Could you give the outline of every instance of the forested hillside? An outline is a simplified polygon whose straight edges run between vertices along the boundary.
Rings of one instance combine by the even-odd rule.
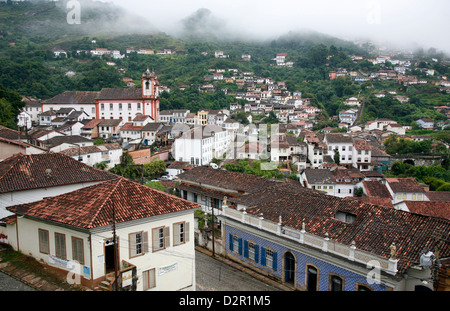
[[[313,105],[324,108],[325,116],[333,116],[345,107],[344,100],[352,96],[358,96],[364,104],[361,120],[366,121],[381,117],[393,118],[403,124],[409,124],[417,118],[425,116],[437,120],[443,117],[431,107],[448,104],[450,95],[431,84],[405,87],[391,80],[382,81],[356,82],[347,77],[329,79],[329,72],[344,68],[348,71],[369,74],[378,70],[392,70],[393,66],[387,63],[375,65],[367,60],[355,61],[350,56],[355,55],[365,58],[375,57],[373,46],[367,45],[359,46],[353,43],[318,33],[310,32],[292,32],[278,38],[265,41],[239,40],[220,40],[215,37],[207,41],[200,36],[176,38],[157,32],[156,28],[147,22],[136,19],[123,10],[111,4],[82,0],[81,25],[68,24],[66,1],[54,2],[27,1],[14,4],[7,2],[0,3],[0,84],[10,91],[40,99],[47,99],[67,90],[99,90],[106,87],[128,87],[122,78],[130,78],[139,88],[141,73],[149,67],[157,73],[160,82],[171,90],[161,96],[161,109],[188,108],[194,111],[201,108],[214,108],[227,107],[229,103],[237,100],[221,91],[235,92],[240,90],[236,84],[222,81],[213,81],[217,90],[214,94],[198,92],[199,85],[205,84],[205,76],[209,74],[209,69],[236,69],[250,72],[254,75],[284,82],[289,91],[301,91],[304,97],[310,97]],[[434,80],[441,76],[450,76],[450,67],[430,60],[434,57],[444,59],[445,55],[436,51],[425,51],[417,60],[416,75],[424,75],[419,69],[428,68],[435,70]],[[123,56],[130,47],[158,51],[164,49],[171,49],[174,54],[164,55],[159,54],[145,55],[131,53],[121,59],[76,52],[102,48],[119,51]],[[382,99],[372,96],[376,91],[394,90],[399,94],[410,97],[410,103],[404,104],[389,96]],[[273,60],[277,53],[287,53],[287,60],[295,64],[291,67],[276,67]],[[215,50],[223,50],[228,58],[214,58]],[[55,57],[53,52],[57,49],[66,51],[67,57]],[[242,54],[251,54],[251,62],[241,59]],[[179,90],[181,86],[188,86],[184,91]],[[397,58],[405,58],[400,53]],[[225,77],[232,75],[226,71]],[[188,24],[192,29],[196,25]]]

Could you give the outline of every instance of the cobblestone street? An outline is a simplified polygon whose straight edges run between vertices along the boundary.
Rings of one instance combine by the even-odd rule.
[[[0,272],[0,291],[35,291],[35,289],[12,277],[2,272]]]

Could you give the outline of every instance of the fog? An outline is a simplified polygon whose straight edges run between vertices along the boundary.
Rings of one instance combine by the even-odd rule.
[[[448,38],[450,1],[446,0],[330,0],[234,0],[222,1],[200,0],[167,0],[158,2],[141,0],[109,0],[111,2],[147,19],[161,31],[174,35],[180,34],[180,30],[186,30],[186,23],[181,22],[201,8],[209,10],[210,14],[209,18],[211,22],[206,25],[211,30],[222,32],[227,35],[241,36],[245,35],[256,39],[269,39],[285,34],[290,31],[308,29],[331,35],[348,40],[372,40],[382,45],[414,49],[418,47],[428,48],[432,47],[450,53],[450,42]]]

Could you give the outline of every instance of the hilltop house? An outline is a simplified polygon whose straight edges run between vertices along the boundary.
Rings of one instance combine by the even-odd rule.
[[[154,291],[169,290],[195,290],[195,253],[193,233],[194,211],[199,205],[130,181],[124,178],[117,178],[60,195],[50,197],[31,203],[9,206],[8,210],[16,215],[7,224],[10,245],[15,249],[33,257],[49,269],[64,275],[72,275],[72,281],[93,288],[102,287],[110,290],[116,286],[122,290]],[[69,172],[76,175],[77,171]]]

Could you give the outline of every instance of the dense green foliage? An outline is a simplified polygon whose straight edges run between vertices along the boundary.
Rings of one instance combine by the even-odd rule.
[[[387,153],[392,155],[397,154],[405,154],[416,153],[429,154],[434,153],[447,154],[448,152],[447,147],[438,141],[433,147],[433,141],[430,139],[419,141],[413,141],[408,139],[400,138],[396,135],[392,135],[384,141],[385,150]]]
[[[449,191],[450,181],[450,172],[448,164],[446,166],[448,167],[438,166],[416,166],[398,161],[393,164],[389,173],[394,176],[402,178],[407,177],[415,177],[418,181],[429,185],[431,191]]]
[[[324,110],[323,122],[345,108],[344,99],[357,95],[363,104],[361,122],[384,117],[393,119],[406,126],[421,117],[428,117],[438,121],[443,120],[443,115],[431,108],[440,105],[446,105],[450,100],[450,94],[441,92],[439,86],[429,84],[406,87],[391,80],[380,81],[376,80],[364,83],[352,81],[349,77],[329,78],[329,73],[344,68],[348,71],[369,74],[381,69],[393,69],[390,63],[374,65],[371,61],[353,61],[350,56],[374,57],[373,48],[367,44],[360,47],[350,42],[313,32],[291,32],[276,39],[256,41],[248,40],[193,40],[179,39],[155,32],[153,27],[121,10],[112,4],[83,0],[80,26],[67,23],[67,9],[64,2],[27,1],[12,5],[4,2],[0,3],[0,84],[24,96],[31,96],[41,99],[47,99],[67,90],[98,90],[108,87],[127,87],[122,78],[131,78],[139,88],[142,73],[148,68],[155,71],[161,84],[168,86],[171,90],[161,96],[161,109],[190,109],[193,113],[202,108],[218,109],[228,107],[229,103],[239,101],[233,96],[228,96],[227,92],[246,91],[235,84],[222,81],[205,81],[210,69],[237,69],[250,72],[257,76],[285,82],[289,91],[301,91],[304,98],[311,98],[311,103]],[[442,60],[446,56],[430,48],[429,51],[418,51],[417,66],[411,66],[411,74],[433,80],[442,75],[450,76],[450,67],[430,60],[432,56]],[[88,52],[99,47],[118,51],[123,55],[129,47],[152,49],[156,52],[163,49],[173,49],[177,54],[167,55],[143,55],[132,53],[121,59],[93,56]],[[374,97],[372,93],[391,90],[410,98],[410,103],[402,104],[389,94],[381,99]],[[292,68],[273,66],[275,54],[287,52],[287,61],[295,62]],[[201,93],[198,88],[205,83],[212,83],[217,90],[213,93]],[[68,57],[54,57],[52,49],[65,49]],[[3,118],[10,118],[9,105],[2,101]],[[214,57],[214,50],[222,50],[229,58],[218,59]],[[426,77],[421,68],[435,69],[434,77]],[[251,55],[251,61],[245,61],[240,57],[245,53]],[[271,123],[277,121],[270,117],[262,122]],[[226,70],[224,77],[232,77],[233,73]],[[69,71],[76,73],[72,78],[65,74]],[[183,91],[179,90],[181,86],[189,86]],[[107,65],[107,61],[113,61],[115,65]],[[396,58],[405,59],[400,53]],[[134,29],[127,25],[137,25]],[[77,53],[78,49],[86,52]]]
[[[284,175],[279,171],[277,167],[267,167],[271,164],[266,161],[254,160],[250,161],[247,159],[242,159],[240,160],[236,160],[236,163],[232,163],[230,162],[225,164],[225,169],[229,171],[241,172],[242,173],[251,174],[267,178],[284,178]]]
[[[20,95],[17,93],[5,87],[0,84],[0,125],[2,125],[13,129],[17,129],[17,125],[15,121],[15,118],[23,107],[25,105]]]

